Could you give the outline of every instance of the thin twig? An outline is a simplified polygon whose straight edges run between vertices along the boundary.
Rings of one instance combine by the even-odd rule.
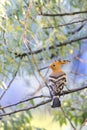
[[[3,30],[3,36],[4,44],[7,45],[6,39],[5,36],[5,30]]]
[[[33,96],[40,91],[40,90],[44,87],[39,84],[37,88],[31,95]]]
[[[35,72],[34,68],[32,68],[32,72],[34,75],[34,76],[39,84],[39,86],[36,91],[38,90],[42,88],[41,85],[41,84]],[[29,56],[28,54],[27,57],[30,63],[30,60],[32,64],[32,60]],[[32,93],[32,96],[35,96],[33,94],[36,92]],[[38,89],[38,88],[39,88],[39,89]]]
[[[81,129],[86,125],[87,121],[87,119],[85,119],[85,120],[82,124],[79,130],[83,130]]]
[[[65,112],[63,108],[61,106],[61,112],[62,110],[63,114],[65,117],[69,122],[74,130],[76,130],[75,126],[73,124],[68,116]]]
[[[46,77],[49,71],[49,68],[47,68],[47,70],[44,76],[45,77]]]
[[[79,91],[87,88],[87,86],[83,86],[85,87],[81,87],[73,89],[67,91],[63,91],[60,95],[60,96],[65,95]]]
[[[79,23],[87,21],[87,19],[83,19],[83,20],[74,21],[69,23],[61,24],[57,26],[54,26],[42,27],[43,29],[47,29],[60,27],[71,25],[77,23]]]
[[[83,36],[83,37],[78,38],[70,40],[71,41],[67,41],[62,43],[60,41],[60,43],[56,45],[56,47],[60,47],[68,45],[73,43],[79,41],[87,39],[87,36]],[[16,52],[12,52],[10,53],[14,53],[16,57],[21,57],[22,58],[28,55],[32,55],[31,54],[30,50],[29,52],[21,54],[15,53]],[[36,54],[40,53],[47,50],[45,49],[47,48],[42,48],[35,51],[32,51],[32,54]],[[49,47],[49,50],[54,48],[53,44],[52,46]]]
[[[18,112],[25,111],[35,108],[36,108],[47,103],[51,101],[51,99],[48,99],[50,100],[43,101],[40,103],[34,106],[33,106],[26,108],[21,109],[16,111],[10,112],[3,114],[0,115],[0,116],[4,116],[13,114]],[[75,92],[82,90],[86,88],[87,88],[87,86],[83,86],[85,87],[75,88],[77,89],[72,89],[69,91],[64,91],[59,95],[62,96]],[[37,97],[38,99],[38,96]],[[29,98],[29,100],[30,100],[30,99]],[[3,106],[3,108],[4,108],[4,107]],[[2,109],[2,108],[1,107],[1,109]]]
[[[37,64],[35,58],[29,45],[27,46],[26,42],[25,44],[27,49],[31,52],[32,60],[37,69],[38,72],[40,76],[44,82],[47,87],[48,87],[48,84],[47,84],[45,79],[41,73]],[[28,41],[29,43],[29,40]]]
[[[31,4],[32,6],[32,0],[30,0],[28,5],[28,9],[25,16],[24,27],[24,29],[23,38],[26,39],[26,33],[28,21],[28,17],[30,12]]]
[[[1,109],[4,108],[5,108],[17,105],[21,103],[23,103],[36,98],[46,97],[51,98],[48,96],[39,95],[39,96],[32,97],[18,102],[14,104],[9,105],[1,108]],[[78,88],[77,88],[66,91],[64,91],[59,95],[62,96],[75,92],[82,90],[86,88],[87,88],[87,86],[82,87]]]
[[[40,71],[46,69],[48,69],[49,66],[47,66],[39,69]]]
[[[74,58],[79,61],[83,63],[87,64],[87,60],[85,60],[77,56],[74,57]],[[86,49],[86,51],[87,51],[87,50]],[[84,54],[84,51],[83,52]]]
[[[87,74],[80,73],[71,71],[72,74],[80,76],[87,76]]]
[[[29,51],[29,49],[27,45],[26,33],[27,29],[28,19],[30,11],[31,6],[32,4],[32,0],[30,0],[29,4],[28,5],[28,9],[25,16],[24,27],[24,32],[23,37],[25,46],[28,51]],[[35,79],[36,78],[39,83],[39,87],[41,88],[40,82],[36,76],[34,72]],[[27,54],[28,59],[31,60],[29,58],[29,54]],[[32,56],[31,48],[30,51],[30,52]],[[37,68],[36,61],[35,63],[35,64]],[[32,57],[33,59],[35,58],[33,57]],[[34,59],[34,61],[35,61],[35,60]],[[32,69],[32,71],[33,71],[33,70]]]
[[[51,100],[52,99],[47,99],[49,100],[43,101],[40,103],[39,103],[36,105],[26,108],[25,108],[11,112],[8,112],[4,114],[0,114],[0,117],[10,115],[20,112],[24,111],[28,111],[28,110],[36,108],[45,104],[49,103]]]
[[[25,102],[35,99],[40,98],[46,97],[44,98],[51,98],[48,96],[41,95],[37,96],[31,97],[21,101],[19,101],[16,103],[2,107],[0,107],[0,109],[4,109],[7,108],[18,105]]]
[[[69,16],[78,14],[87,13],[87,10],[83,11],[80,11],[67,13],[56,14],[52,14],[42,13],[38,15],[45,16],[53,17],[62,16]]]
[[[80,31],[81,31],[81,30],[85,25],[87,23],[84,23],[77,28],[69,32],[68,33],[68,34],[72,34],[72,35]]]
[[[44,78],[39,69],[35,59],[33,55],[32,50],[29,44],[30,44],[29,40],[26,39],[26,36],[27,24],[29,14],[31,5],[32,4],[32,0],[31,0],[29,4],[27,12],[25,18],[24,31],[24,35],[23,36],[24,40],[24,44],[27,50],[30,51],[31,57],[32,55],[32,60],[37,69],[38,72],[40,76],[44,82],[47,87],[48,87],[48,86]],[[27,43],[28,43],[28,44],[27,45]]]
[[[13,78],[12,78],[7,87],[7,89],[5,89],[5,90],[0,97],[0,101],[10,87],[17,75],[18,71],[20,67],[20,63],[19,61],[18,67],[15,73],[14,74]]]

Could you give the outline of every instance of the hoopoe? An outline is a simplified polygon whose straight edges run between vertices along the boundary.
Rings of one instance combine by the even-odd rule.
[[[61,103],[59,99],[59,96],[62,90],[66,84],[66,75],[62,70],[61,66],[68,63],[69,62],[71,61],[65,60],[59,60],[57,61],[53,61],[55,62],[51,63],[49,67],[51,68],[52,72],[49,76],[49,89],[52,100],[52,108],[59,107],[61,106]]]

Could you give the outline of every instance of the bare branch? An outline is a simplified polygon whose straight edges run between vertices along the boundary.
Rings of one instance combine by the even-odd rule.
[[[38,73],[47,87],[48,87],[48,84],[47,84],[45,79],[41,73],[37,64],[35,58],[29,45],[27,46],[26,42],[25,44],[26,48],[30,51],[32,58],[32,60],[34,64],[37,69]],[[29,43],[29,40],[26,41]]]
[[[73,124],[68,116],[65,112],[63,108],[61,106],[61,112],[62,110],[63,114],[65,117],[69,122],[74,130],[76,130],[75,126]]]
[[[27,26],[28,22],[28,18],[30,11],[31,6],[32,4],[32,0],[29,1],[29,2],[27,11],[25,15],[24,28],[23,37],[25,40],[26,36]]]
[[[71,73],[79,76],[87,76],[87,74],[80,73],[71,71]]]
[[[22,103],[27,102],[27,101],[39,98],[43,98],[43,97],[47,98],[51,98],[48,96],[41,95],[37,96],[31,97],[30,98],[23,100],[13,104],[2,107],[0,107],[0,109],[4,109],[7,108],[18,105]]]
[[[81,26],[67,33],[71,34],[74,34],[78,32],[84,27],[86,23],[81,24],[83,25],[79,25]]]
[[[8,112],[4,114],[0,114],[0,117],[10,115],[20,112],[24,111],[28,111],[28,110],[36,108],[45,104],[49,103],[51,100],[50,98],[49,100],[43,101],[40,103],[39,103],[36,105],[26,108],[25,108],[11,112]]]
[[[54,26],[42,27],[43,29],[47,29],[60,27],[71,25],[77,23],[79,23],[87,21],[87,19],[83,19],[83,20],[74,21],[70,23],[61,24],[57,26]]]
[[[83,63],[87,64],[87,60],[85,60],[77,56],[74,57],[74,58],[79,61]],[[83,53],[85,50],[82,52]],[[87,50],[86,49],[86,51],[87,51]]]
[[[11,115],[11,114],[17,113],[17,112],[21,112],[21,111],[27,111],[31,109],[33,109],[45,104],[47,104],[48,102],[51,102],[51,99],[49,99],[45,101],[42,101],[41,103],[38,103],[37,105],[31,106],[27,108],[20,109],[12,112],[8,112],[8,113],[0,114],[1,118],[2,116]],[[72,89],[67,91],[63,91],[60,95],[60,96],[63,96],[71,93],[76,92],[84,89],[87,88],[87,86],[81,87],[79,88]],[[39,98],[39,96],[36,97],[36,98]],[[27,99],[28,102],[28,99]],[[22,103],[22,100],[21,103]],[[35,98],[35,97],[34,97]],[[30,100],[30,99],[29,99]],[[4,107],[3,107],[4,108]],[[2,108],[1,109],[2,109]]]
[[[5,90],[0,97],[0,101],[10,87],[12,83],[17,75],[18,71],[20,67],[20,63],[19,61],[18,67],[15,73],[14,74],[14,75],[9,84],[7,88],[6,90],[5,88]]]
[[[39,69],[40,71],[46,69],[48,69],[49,66],[47,66]]]
[[[27,26],[28,21],[27,23],[28,19],[28,17],[30,12],[30,8],[32,4],[32,0],[30,0],[30,1],[27,12],[26,13],[25,17],[24,30],[23,38],[25,47],[26,47],[27,51],[30,51],[31,57],[32,55],[32,60],[34,64],[37,69],[38,73],[44,82],[47,87],[48,87],[48,83],[47,85],[46,81],[41,73],[39,69],[36,61],[34,56],[32,52],[32,50],[30,46],[30,42],[31,41],[27,40],[26,36]],[[29,55],[28,53],[27,56]]]
[[[39,95],[40,96],[36,96],[23,100],[18,102],[14,104],[9,105],[4,107],[1,107],[0,109],[2,109],[10,107],[15,106],[28,101],[33,99],[45,97],[47,98],[51,98],[49,96]],[[63,91],[60,95],[60,96],[64,96],[64,95],[68,94],[82,90],[86,88],[87,88],[87,86],[85,86],[83,87],[77,88],[66,91]]]
[[[87,39],[87,36],[83,36],[84,37],[76,38],[76,39],[73,39],[69,41],[63,42],[63,43],[60,42],[60,43],[56,45],[56,47],[62,47],[62,46],[65,46],[68,45],[78,41],[81,41],[81,40]],[[19,57],[22,58],[28,55],[31,55],[31,52],[28,52],[28,53],[23,53],[23,54],[14,53],[16,55],[16,57]],[[32,51],[32,54],[37,54],[43,52],[43,51],[46,51],[46,48],[42,48],[35,51]],[[53,49],[54,47],[53,45],[49,47],[49,49]],[[13,53],[13,52],[12,52]]]
[[[82,130],[83,128],[87,123],[87,117],[84,122],[82,124],[79,130]]]
[[[81,87],[73,89],[67,91],[63,91],[60,95],[60,96],[65,95],[79,91],[87,88],[87,86],[83,86],[85,87]]]
[[[45,16],[53,17],[62,16],[69,16],[78,14],[87,13],[87,10],[83,11],[79,11],[67,13],[56,14],[52,14],[42,13],[38,15]]]

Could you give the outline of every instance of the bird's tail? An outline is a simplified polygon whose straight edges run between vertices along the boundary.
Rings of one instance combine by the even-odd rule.
[[[52,102],[52,106],[51,107],[53,108],[62,106],[61,105],[61,103],[58,96],[54,96],[56,97],[53,97]]]

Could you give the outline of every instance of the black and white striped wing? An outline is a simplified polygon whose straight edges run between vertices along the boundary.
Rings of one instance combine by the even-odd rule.
[[[50,75],[49,78],[49,87],[51,95],[51,96],[55,96],[60,94],[62,90],[66,83],[66,74],[64,73],[59,74],[61,73],[54,75]]]

